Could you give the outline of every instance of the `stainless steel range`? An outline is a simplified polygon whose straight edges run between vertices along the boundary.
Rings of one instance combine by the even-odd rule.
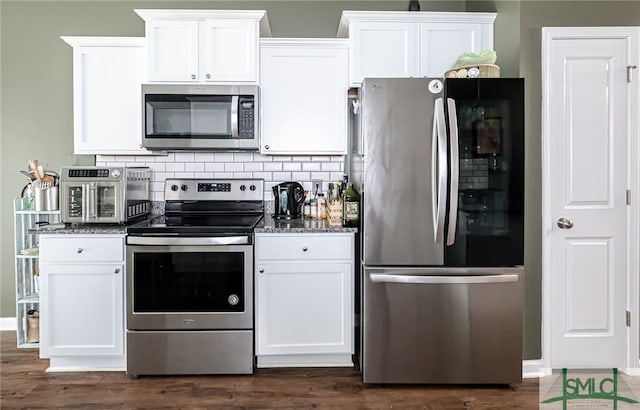
[[[254,338],[253,291],[253,229],[263,219],[264,205],[264,181],[256,179],[167,179],[165,183],[165,215],[127,228],[127,271],[126,275],[127,321],[127,372],[128,376],[174,374],[252,374],[254,365],[253,342]]]

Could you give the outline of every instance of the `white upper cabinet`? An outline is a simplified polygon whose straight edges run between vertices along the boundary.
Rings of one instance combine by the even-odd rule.
[[[350,46],[349,67],[349,81],[352,86],[359,86],[364,77],[442,77],[446,71],[452,67],[458,56],[464,52],[473,52],[477,53],[486,48],[493,49],[493,25],[496,13],[440,12],[373,12],[343,11],[338,31],[338,37],[348,37]]]
[[[260,47],[261,66],[260,71],[261,97],[261,153],[293,155],[304,154],[327,155],[341,155],[346,153],[347,139],[348,43],[342,39],[262,39]]]
[[[145,29],[148,52],[148,73],[150,82],[240,82],[257,83],[259,62],[258,57],[259,36],[267,37],[271,35],[265,11],[205,10],[135,10],[145,21]]]
[[[151,153],[141,147],[141,118],[141,85],[145,80],[146,55],[144,38],[114,37],[62,37],[62,39],[73,47],[73,96],[74,118],[74,154],[132,154],[141,155]]]

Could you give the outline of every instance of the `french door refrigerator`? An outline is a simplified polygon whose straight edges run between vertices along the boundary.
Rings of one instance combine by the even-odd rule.
[[[523,79],[447,79],[423,78],[385,79],[367,78],[358,90],[355,153],[351,159],[352,175],[362,194],[361,237],[361,340],[360,363],[364,383],[515,383],[522,379],[522,334],[524,167],[523,146]]]

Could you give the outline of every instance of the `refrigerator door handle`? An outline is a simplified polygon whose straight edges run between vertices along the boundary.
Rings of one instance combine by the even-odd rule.
[[[449,211],[449,218],[447,240],[446,244],[450,246],[454,244],[455,240],[456,227],[457,223],[458,201],[459,167],[459,147],[458,134],[457,117],[455,100],[447,97],[447,103],[450,134],[449,132],[450,155],[451,166],[450,185],[450,195],[449,200],[450,204]]]
[[[444,229],[446,209],[447,171],[447,149],[445,115],[442,97],[435,100],[434,115],[434,125],[433,129],[434,133],[434,147],[435,145],[434,155],[438,155],[433,163],[435,168],[437,162],[437,172],[432,173],[438,177],[436,183],[437,189],[437,195],[435,207],[436,211],[435,218],[435,244],[442,244],[444,240]]]
[[[370,280],[375,283],[391,283],[414,284],[471,284],[494,283],[506,283],[518,281],[518,274],[512,274],[484,275],[478,276],[474,275],[470,276],[437,276],[405,275],[383,274],[369,273]]]

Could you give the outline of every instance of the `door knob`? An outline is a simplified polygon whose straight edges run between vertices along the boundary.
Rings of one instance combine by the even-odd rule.
[[[563,218],[559,218],[557,222],[558,227],[562,229],[571,229],[573,226],[573,222],[570,220],[566,218],[562,217]]]

